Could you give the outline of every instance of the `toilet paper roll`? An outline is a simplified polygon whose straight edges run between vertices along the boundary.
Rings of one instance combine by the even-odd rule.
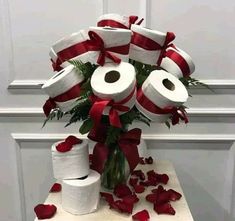
[[[129,50],[131,38],[131,31],[129,30],[117,28],[103,27],[91,27],[89,28],[90,32],[94,32],[101,38],[104,43],[104,47],[106,52],[104,54],[104,49],[100,48],[102,50],[95,51],[91,54],[92,58],[90,59],[97,61],[99,64],[98,59],[103,52],[105,57],[105,62],[114,62],[114,60],[109,58],[108,53],[124,61],[128,62],[129,56]]]
[[[104,27],[106,26],[118,28],[129,29],[130,24],[130,20],[128,16],[116,14],[115,13],[111,13],[109,14],[105,14],[100,16],[97,21],[97,26],[100,27]]]
[[[169,73],[163,70],[154,70],[150,74],[143,84],[141,89],[138,91],[137,98],[136,106],[140,112],[141,112],[151,120],[154,121],[158,121],[162,122],[166,120],[170,115],[174,115],[178,113],[177,107],[181,105],[186,102],[188,97],[188,93],[184,85],[176,77]],[[168,109],[165,112],[164,109]]]
[[[131,29],[133,33],[130,48],[130,58],[132,59],[146,64],[155,65],[158,61],[163,50],[165,49],[166,45],[170,43],[174,38],[174,37],[173,33],[164,33],[159,31],[153,30],[139,26],[140,25],[133,25],[132,24]]]
[[[44,109],[48,109],[55,107],[55,104],[64,112],[68,111],[73,108],[76,102],[77,98],[80,94],[80,88],[82,83],[84,79],[83,75],[79,73],[75,69],[73,65],[70,65],[54,75],[54,76],[47,81],[46,82],[42,87],[43,90],[48,94],[50,98],[45,104]]]
[[[63,141],[58,142],[52,145],[51,152],[52,150],[52,158],[54,177],[59,180],[66,179],[81,178],[87,176],[89,173],[89,159],[88,146],[88,142],[84,139],[81,144],[75,144],[70,151],[65,152],[61,152],[57,151],[56,146]]]
[[[59,40],[52,46],[52,48],[57,56],[57,60],[56,61],[57,65],[62,65],[60,66],[64,67],[68,65],[68,62],[65,61],[73,60],[77,60],[83,62],[83,63],[90,62],[94,63],[93,59],[92,61],[90,55],[93,52],[88,51],[85,45],[83,43],[90,39],[86,30],[81,30],[78,32],[74,33]]]
[[[176,47],[170,47],[166,50],[165,54],[164,58],[163,58],[160,66],[167,71],[172,74],[179,78],[183,77],[187,77],[191,75],[195,70],[195,66],[192,59],[187,53],[180,49]]]
[[[62,187],[62,206],[64,210],[70,213],[75,215],[79,215],[91,213],[97,210],[99,202],[100,188],[101,183],[100,178],[100,174],[93,170],[90,170],[90,172],[87,178],[83,179],[63,180]]]
[[[112,64],[108,64],[102,67],[98,67],[94,72],[91,78],[91,84],[92,90],[95,95],[102,100],[112,100],[116,103],[119,103],[131,109],[134,106],[136,98],[135,88],[136,82],[136,75],[134,67],[130,63],[122,62],[118,65]],[[103,114],[108,115],[111,107],[107,106],[104,110]],[[127,111],[118,111],[119,115],[124,113]]]

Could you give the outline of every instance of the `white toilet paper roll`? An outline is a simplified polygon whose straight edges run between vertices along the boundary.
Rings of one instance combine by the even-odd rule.
[[[83,179],[63,180],[62,187],[62,206],[64,210],[70,213],[75,215],[79,215],[91,213],[97,210],[99,202],[100,190],[100,174],[93,170],[89,170],[91,171],[86,179]]]
[[[65,179],[80,178],[87,176],[89,173],[89,158],[88,147],[88,143],[85,139],[81,144],[75,144],[70,151],[65,152],[61,152],[57,151],[56,146],[63,141],[58,142],[52,145],[51,152],[52,150],[52,158],[54,177],[59,180]]]
[[[57,105],[60,109],[64,112],[68,111],[73,108],[73,104],[74,105],[77,98],[80,94],[80,86],[84,79],[83,75],[79,73],[75,69],[73,65],[70,65],[59,72],[57,73],[42,86],[42,88]]]
[[[99,35],[102,39],[104,43],[104,47],[113,55],[119,58],[123,61],[124,61],[128,62],[129,56],[129,49],[131,38],[131,31],[129,30],[117,28],[103,27],[90,27],[89,30],[94,32]],[[93,51],[93,54],[91,54],[93,60],[97,61],[100,54],[100,51]],[[106,56],[105,61],[106,62],[113,62],[113,60],[112,60],[107,57]],[[122,49],[112,49],[112,47],[118,47],[119,45]],[[121,51],[119,52],[117,54],[117,51]]]
[[[185,87],[180,80],[171,74],[163,70],[154,70],[150,74],[143,84],[141,90],[138,91],[136,106],[139,110],[141,112],[146,116],[153,121],[158,121],[162,122],[166,120],[169,116],[169,114],[158,114],[153,110],[155,106],[162,109],[168,107],[177,107],[181,105],[186,102],[188,97],[188,93]],[[147,99],[152,103],[146,103]],[[144,95],[142,97],[140,92]]]
[[[120,102],[125,99],[132,94],[133,94],[127,102],[123,103],[123,105],[130,108],[130,109],[134,106],[136,98],[135,88],[136,82],[136,75],[134,67],[130,63],[122,62],[118,65],[112,64],[108,64],[102,67],[98,67],[94,72],[91,78],[91,85],[93,93],[100,99],[112,100],[115,102]],[[106,107],[103,113],[107,115],[109,113],[110,107]],[[119,115],[125,113],[118,111]]]
[[[167,71],[172,74],[179,78],[183,77],[187,77],[192,74],[195,70],[195,66],[192,59],[187,53],[182,50],[178,48],[169,47],[166,52],[166,56],[163,59],[160,66]]]
[[[166,33],[164,33],[139,26],[140,25],[133,25],[132,24],[131,29],[133,32],[130,48],[130,58],[137,61],[147,64],[154,65],[157,63],[159,56],[161,52],[161,48],[164,44],[166,39]],[[150,41],[151,42],[145,45],[144,46],[143,42],[147,42],[146,40]],[[140,38],[145,38],[141,41]]]
[[[124,15],[114,14],[116,13],[112,13],[108,14],[105,14],[100,16],[97,21],[97,26],[99,27],[103,27],[107,26],[111,27],[120,28],[129,29],[130,21],[129,17]]]
[[[90,54],[92,54],[92,52],[86,51],[88,50],[84,47],[83,43],[89,39],[89,38],[88,34],[86,30],[81,30],[78,32],[74,33],[59,40],[52,46],[52,48],[57,56],[62,67],[68,66],[68,62],[65,61],[73,60],[77,60],[83,62],[83,63],[90,62],[94,63],[94,61],[90,59]]]

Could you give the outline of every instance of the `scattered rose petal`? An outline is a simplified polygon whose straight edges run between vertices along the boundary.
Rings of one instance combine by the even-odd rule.
[[[118,212],[131,214],[132,213],[134,204],[129,203],[125,203],[125,202],[121,200],[117,200],[110,204],[110,208],[117,210]]]
[[[109,204],[113,202],[114,202],[113,195],[110,193],[104,192],[100,192],[101,197],[105,198],[106,202],[110,203]]]
[[[49,219],[53,217],[56,212],[57,209],[55,205],[48,205],[42,204],[38,204],[35,208],[34,206],[34,211],[36,215],[39,220],[44,219]]]
[[[133,186],[135,192],[138,193],[143,193],[145,191],[145,187],[142,185],[137,185]]]
[[[170,201],[170,193],[166,191],[163,192],[157,195],[158,196],[156,202],[154,203],[159,204],[164,204]]]
[[[132,176],[129,180],[129,184],[132,186],[137,185],[138,182],[138,178],[132,178]]]
[[[179,200],[182,196],[180,193],[172,189],[170,189],[166,192],[168,192],[170,196],[170,200],[173,201]]]
[[[145,164],[145,161],[143,157],[140,157],[140,164],[143,165]]]
[[[167,184],[169,180],[169,178],[167,174],[157,174],[157,178],[159,182],[160,183]]]
[[[160,185],[155,189],[150,190],[153,192],[151,193],[155,193],[159,194],[165,191],[166,191],[162,185]]]
[[[66,142],[72,145],[79,144],[81,144],[83,141],[80,139],[74,136],[71,135],[69,136],[65,139],[65,143]]]
[[[129,195],[122,198],[122,199],[124,203],[133,204],[139,201],[139,199],[136,194],[131,194],[133,195]]]
[[[71,150],[72,149],[72,145],[66,142],[63,142],[59,143],[56,147],[57,151],[62,152],[67,152]]]
[[[147,158],[145,158],[145,163],[148,164],[153,164],[153,158],[151,156]]]
[[[148,180],[144,180],[146,181],[140,181],[139,184],[145,186],[145,187],[152,186],[152,182]]]
[[[115,196],[120,197],[118,198],[122,198],[124,197],[132,194],[132,193],[129,187],[125,184],[121,184],[117,185],[114,189],[114,192]]]
[[[170,203],[160,204],[156,204],[155,202],[154,206],[154,210],[159,214],[164,214],[175,215],[175,211],[173,207],[172,207]]]
[[[54,183],[49,192],[60,192],[62,188],[61,185],[62,184],[57,183]]]
[[[157,201],[158,195],[154,193],[150,194],[149,193],[146,197],[146,199],[148,202],[155,203]]]
[[[135,221],[149,221],[150,217],[148,211],[147,210],[143,210],[139,212],[138,212],[132,216],[132,219]]]
[[[141,180],[145,180],[145,175],[142,170],[134,170],[132,173],[132,175],[139,177]]]

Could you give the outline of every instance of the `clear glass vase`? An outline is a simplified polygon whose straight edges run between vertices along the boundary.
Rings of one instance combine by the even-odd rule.
[[[128,162],[127,162],[124,154],[119,147],[118,144],[112,144],[112,146],[109,146],[110,151],[109,154],[108,158],[105,164],[105,167],[103,173],[101,177],[102,181],[102,186],[107,189],[114,189],[115,186],[121,183],[125,183],[127,180],[129,175],[128,166]]]

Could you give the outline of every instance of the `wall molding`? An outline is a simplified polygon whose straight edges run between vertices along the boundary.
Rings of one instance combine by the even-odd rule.
[[[189,117],[209,117],[207,116],[216,117],[231,117],[235,116],[235,108],[219,108],[215,107],[213,108],[191,108],[187,109],[187,114],[188,112]],[[44,119],[44,114],[42,108],[21,108],[10,107],[6,108],[0,108],[0,117],[43,117]]]
[[[41,90],[41,86],[43,85],[46,80],[15,80],[11,82],[8,87],[9,90],[20,90],[18,89],[27,90]],[[212,89],[234,89],[235,91],[235,80],[229,79],[210,79],[206,80],[202,80],[200,81],[206,84]],[[195,88],[192,89],[202,89],[199,87]]]
[[[143,134],[143,139],[148,140],[152,140],[162,142],[205,142],[214,143],[223,142],[221,143],[228,142],[234,142],[235,140],[235,134]],[[39,133],[12,133],[11,136],[13,137],[15,141],[19,143],[24,142],[55,142],[59,140],[63,139],[72,134],[68,133],[49,133],[45,134]],[[87,139],[87,135],[73,134],[74,135],[82,139]]]

